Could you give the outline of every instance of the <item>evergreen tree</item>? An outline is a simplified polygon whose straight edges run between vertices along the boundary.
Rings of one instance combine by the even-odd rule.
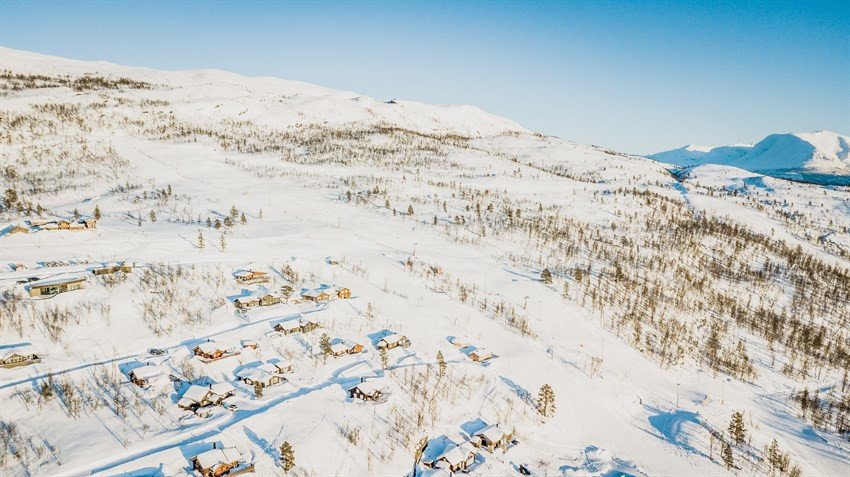
[[[280,455],[281,465],[284,471],[288,473],[291,469],[295,467],[295,460],[294,451],[291,445],[287,440],[280,446]]]
[[[224,252],[226,248],[226,242],[223,232],[220,236],[220,244],[219,242],[221,252]]]
[[[731,469],[734,465],[732,448],[728,442],[724,442],[724,446],[722,452],[722,458],[724,462],[728,469]]]
[[[240,221],[243,225],[247,223],[247,220],[245,215],[244,212],[241,215]]]
[[[234,219],[237,217],[238,217],[239,211],[233,204],[230,210],[230,217]]]
[[[262,220],[263,218],[263,212],[262,207],[259,211],[258,216],[258,218]]]
[[[547,269],[549,268],[544,268],[541,274],[541,282],[548,285],[552,283],[552,277],[551,272]]]
[[[290,297],[294,291],[293,287],[289,285],[283,285],[281,288],[281,293],[283,296],[287,304]]]
[[[438,219],[436,215],[435,215],[433,220],[433,224],[434,226],[438,225]]]
[[[222,223],[221,223],[220,219],[217,218],[215,221],[214,226],[215,229],[219,229],[222,227]]]
[[[412,206],[413,205],[409,205],[408,209],[407,210],[407,214],[411,216],[414,215],[414,210]]]
[[[198,238],[198,248],[203,249],[205,248],[205,241],[201,231],[199,231]]]
[[[229,216],[228,216],[224,218],[224,222],[223,222],[226,227],[232,227],[234,224],[233,219]]]
[[[149,216],[151,223],[156,222],[157,218],[157,216],[155,210],[151,210]]]
[[[206,223],[207,228],[210,228],[212,225],[211,219],[208,217],[207,216]]]
[[[44,208],[42,207],[40,203],[37,205],[36,211],[39,216],[42,216],[44,212]]]
[[[735,411],[732,415],[728,429],[730,437],[735,446],[740,445],[746,440],[746,431],[742,413]]]
[[[99,206],[96,205],[93,213],[93,217],[97,220],[100,220],[102,215],[101,214],[101,209],[100,211]]]
[[[552,417],[555,412],[555,396],[553,390],[549,384],[544,384],[540,389],[538,396],[537,403],[538,412],[544,417]]]
[[[258,399],[263,397],[263,388],[262,383],[258,381],[254,381],[254,384],[253,384],[255,396]]]
[[[569,296],[569,285],[568,281],[564,281],[562,295],[564,298],[568,298]]]
[[[320,348],[322,352],[325,361],[328,355],[332,354],[332,350],[329,336],[325,333],[323,333],[320,338]]]
[[[73,212],[73,215],[75,219],[79,219],[80,217],[80,213],[78,209],[76,207]]]
[[[436,357],[436,359],[438,367],[438,376],[442,378],[445,374],[447,365],[446,364],[443,354],[439,350]]]

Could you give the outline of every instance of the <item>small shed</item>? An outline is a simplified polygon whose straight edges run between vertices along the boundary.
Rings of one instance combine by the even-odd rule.
[[[281,303],[281,296],[273,293],[266,293],[259,298],[259,306],[269,306]]]
[[[473,434],[473,438],[469,441],[477,447],[484,448],[492,452],[499,447],[506,447],[512,438],[512,435],[502,430],[498,424],[493,424],[485,427]]]
[[[465,443],[464,444],[447,449],[442,455],[435,460],[435,468],[441,469],[445,469],[453,473],[463,471],[474,464],[477,453],[469,444]]]
[[[258,271],[250,270],[241,270],[235,273],[234,273],[237,283],[245,285],[260,283],[266,283],[270,280],[268,276],[267,272]]]
[[[338,357],[347,354],[355,354],[363,352],[363,346],[360,344],[343,341],[331,345],[331,352],[333,356]]]
[[[489,360],[493,358],[493,353],[489,351],[482,348],[478,348],[468,353],[469,358],[475,362],[482,363]]]
[[[302,293],[302,297],[307,300],[312,301],[317,303],[320,302],[329,301],[330,297],[326,291],[322,289],[312,289],[306,291]]]
[[[235,306],[239,309],[246,309],[254,307],[259,306],[261,303],[260,299],[255,296],[250,295],[248,296],[243,296],[237,297],[234,301]]]

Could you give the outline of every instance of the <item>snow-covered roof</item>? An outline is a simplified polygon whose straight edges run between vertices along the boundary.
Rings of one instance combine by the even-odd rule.
[[[26,355],[35,354],[34,348],[29,344],[22,344],[20,345],[13,345],[2,347],[0,347],[0,360],[5,360],[14,355]]]
[[[197,385],[191,385],[184,393],[182,397],[184,399],[189,399],[192,401],[199,403],[203,401],[208,395],[208,394],[212,393],[211,389],[208,387]]]
[[[229,448],[217,449],[213,449],[200,454],[195,458],[203,469],[213,469],[223,464],[232,464],[243,460],[241,453],[234,447],[227,447]]]
[[[251,295],[247,296],[243,296],[237,297],[235,301],[241,303],[249,303],[255,301],[257,301],[259,298],[255,296]]]
[[[213,341],[208,341],[198,344],[195,348],[199,349],[204,353],[213,353],[220,350],[226,350],[227,348],[220,344]]]
[[[321,289],[312,289],[306,291],[302,293],[302,296],[307,297],[314,297],[312,298],[318,297],[322,294],[326,294],[325,290]]]
[[[335,353],[339,353],[347,351],[352,348],[352,346],[348,344],[343,342],[339,342],[332,345],[331,346],[331,350]]]
[[[235,387],[229,383],[225,382],[220,382],[222,383],[217,383],[212,385],[210,389],[212,392],[218,395],[223,395],[229,393],[235,392]]]
[[[245,270],[241,270],[236,272],[233,274],[235,277],[247,277],[253,275],[254,272],[249,271]]]
[[[85,277],[74,276],[62,278],[56,279],[39,281],[30,286],[39,287],[55,285],[85,281]]]
[[[290,320],[288,321],[282,322],[277,324],[277,326],[284,330],[294,330],[300,328],[302,324],[299,320]]]
[[[457,347],[464,347],[469,346],[469,340],[466,339],[461,337],[452,337],[450,341],[452,345],[456,346]]]
[[[387,344],[391,344],[399,342],[407,338],[406,337],[406,336],[397,333],[393,333],[382,338],[378,341],[383,341],[387,343]]]
[[[363,393],[367,395],[372,395],[376,392],[385,392],[386,388],[385,384],[380,380],[369,380],[357,384],[349,389],[350,390],[357,388]]]
[[[191,406],[197,402],[193,400],[188,398],[182,397],[184,398],[179,399],[177,403],[179,407],[187,408]]]
[[[500,440],[506,434],[495,424],[491,424],[480,430],[473,435],[485,437],[488,441],[492,442],[496,442]]]
[[[446,460],[450,465],[455,466],[468,459],[470,454],[474,454],[474,452],[469,445],[464,443],[463,445],[453,447],[445,451],[437,460]]]
[[[165,369],[160,366],[152,365],[145,365],[131,370],[129,374],[133,375],[137,379],[145,380],[149,380],[165,374]]]

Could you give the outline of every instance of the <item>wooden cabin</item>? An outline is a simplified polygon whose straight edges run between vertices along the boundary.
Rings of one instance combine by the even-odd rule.
[[[207,341],[195,346],[192,351],[197,356],[207,359],[216,359],[220,358],[228,352],[227,348],[213,341]]]
[[[257,341],[251,340],[244,340],[240,343],[244,349],[250,349],[255,350],[259,348],[259,345]]]
[[[92,273],[95,275],[107,275],[117,273],[117,272],[128,273],[132,272],[133,267],[122,262],[119,264],[106,266],[92,269]]]
[[[493,353],[484,349],[479,348],[471,351],[468,355],[471,360],[475,362],[482,363],[489,360],[493,358]]]
[[[234,274],[238,284],[247,285],[259,283],[266,283],[270,281],[267,272],[248,270],[242,270]]]
[[[71,227],[71,222],[63,219],[56,222],[57,228],[60,230],[69,230]]]
[[[277,385],[286,381],[286,378],[280,375],[280,373],[270,371],[269,369],[262,366],[244,369],[243,369],[236,373],[237,377],[250,386],[254,386],[258,383],[263,388]]]
[[[159,366],[148,365],[135,368],[128,373],[131,382],[141,387],[146,386],[157,379],[165,375],[165,369]]]
[[[364,401],[377,401],[384,395],[385,389],[382,383],[376,380],[364,381],[348,389],[348,394],[351,399],[360,399]]]
[[[340,342],[335,344],[331,345],[331,354],[336,357],[338,357],[347,354],[355,354],[363,352],[363,347],[361,344],[345,342]]]
[[[330,296],[325,290],[317,289],[308,290],[302,293],[302,297],[307,300],[312,301],[317,303],[321,302],[325,302],[330,300]]]
[[[346,287],[340,287],[334,286],[327,290],[334,294],[338,298],[343,299],[347,299],[351,298],[352,294],[350,289]]]
[[[86,219],[82,219],[80,222],[84,224],[85,228],[90,229],[95,229],[97,226],[97,220],[92,218],[88,218]]]
[[[410,340],[405,336],[400,334],[395,333],[386,336],[380,339],[377,343],[377,348],[380,349],[387,349],[387,350],[395,348],[399,346],[406,348],[410,346],[411,344]]]
[[[276,294],[271,293],[267,293],[259,298],[259,306],[270,306],[282,303],[281,302],[281,296]]]
[[[278,323],[274,326],[274,330],[286,335],[298,332],[309,332],[314,330],[319,327],[319,323],[309,320],[297,319],[299,320],[290,320]]]
[[[492,424],[494,425],[489,425],[474,433],[470,442],[477,447],[484,448],[491,452],[500,447],[506,447],[512,438],[512,434],[504,431],[500,428],[498,424]]]
[[[234,304],[237,309],[243,310],[255,307],[260,306],[261,302],[260,298],[254,296],[248,295],[250,296],[243,296],[239,297],[234,300]]]
[[[71,291],[82,289],[86,278],[73,277],[69,278],[40,282],[29,286],[29,293],[31,297],[45,296],[49,296]]]
[[[477,453],[467,443],[462,445],[453,447],[447,450],[439,457],[435,460],[434,465],[435,468],[448,470],[451,473],[464,471],[474,464]]]
[[[3,348],[0,348],[0,367],[5,368],[11,368],[33,364],[41,362],[41,359],[39,355],[35,353],[31,345],[19,345],[17,346],[11,346]]]
[[[231,474],[236,475],[230,471],[237,469],[245,462],[244,458],[238,450],[234,447],[227,447],[220,449],[214,448],[198,455],[192,458],[193,469],[200,473],[204,477],[218,477]],[[253,470],[253,466],[250,466],[250,470]]]

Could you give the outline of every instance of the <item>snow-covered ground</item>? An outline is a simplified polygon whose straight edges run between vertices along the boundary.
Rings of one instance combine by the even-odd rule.
[[[460,445],[488,424],[498,424],[517,439],[504,450],[477,449],[472,475],[518,475],[521,464],[535,475],[765,475],[765,449],[774,438],[804,475],[847,475],[850,445],[833,424],[813,423],[791,397],[803,389],[847,400],[846,359],[834,350],[847,345],[850,306],[840,280],[850,272],[850,189],[781,180],[722,164],[673,169],[656,161],[542,136],[475,108],[382,101],[301,83],[213,71],[169,72],[60,59],[2,48],[1,127],[6,197],[0,239],[1,345],[32,343],[42,362],[0,371],[1,468],[12,475],[191,475],[191,458],[213,446],[236,446],[260,475],[283,474],[279,449],[285,441],[294,447],[296,475],[407,475],[436,472],[414,464],[418,443],[427,438],[429,456],[449,440]],[[817,342],[833,351],[797,350],[741,317],[741,308],[753,315],[809,313],[783,335],[830,331]],[[176,405],[190,384],[232,383],[236,411],[213,405],[210,417],[200,417]],[[261,398],[234,373],[277,360],[294,363],[283,384],[265,388]],[[95,230],[10,232],[40,217],[48,220],[102,215]],[[45,298],[30,298],[25,291],[38,280],[86,276],[85,288]],[[744,413],[747,439],[733,448],[735,468],[728,469],[720,456],[730,417],[737,410]],[[290,302],[238,311],[235,298],[280,291],[292,287]],[[353,296],[318,304],[300,300],[301,291],[332,285],[348,287]],[[146,363],[161,366],[170,374],[143,388],[129,382],[128,372]],[[375,403],[349,397],[347,390],[363,380],[380,382],[386,393]],[[232,352],[211,363],[192,356],[192,348],[209,339]],[[751,366],[708,363],[712,336],[719,336],[721,355],[744,355]],[[363,352],[336,357],[322,355],[324,334],[330,341],[362,344]],[[538,392],[545,383],[555,391],[555,415],[540,416]],[[273,326],[300,319],[318,322],[317,330],[284,335]],[[406,335],[412,344],[380,353],[376,343],[391,332]],[[268,272],[269,282],[240,286],[233,275],[242,269]],[[91,270],[117,261],[134,267],[131,273],[95,276]],[[468,355],[478,348],[494,353],[493,359],[477,364]],[[801,283],[810,268],[819,275]]]

